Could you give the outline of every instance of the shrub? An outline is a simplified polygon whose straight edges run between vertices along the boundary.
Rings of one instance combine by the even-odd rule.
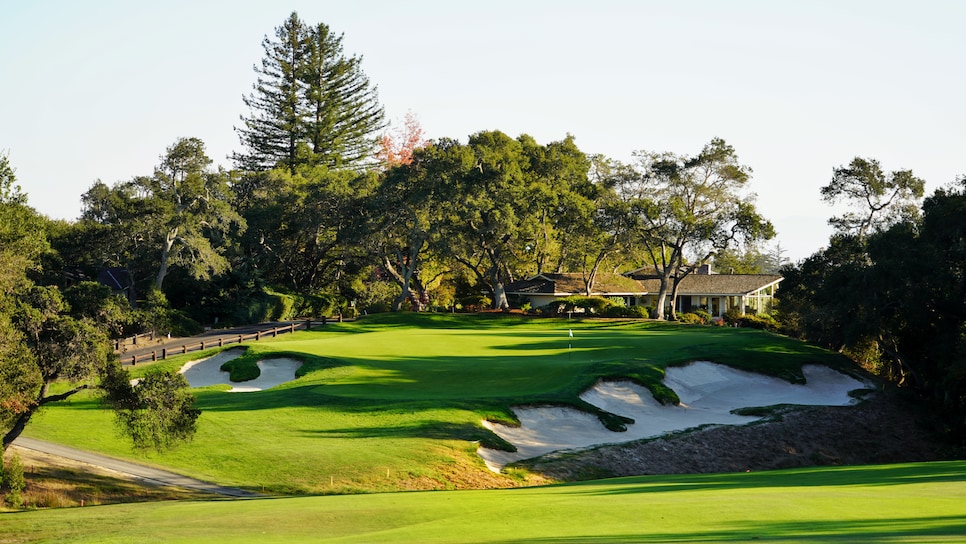
[[[604,297],[594,296],[572,295],[570,296],[561,298],[547,306],[557,305],[558,309],[556,313],[560,313],[581,310],[593,314],[603,314],[606,309],[614,304]]]
[[[632,306],[627,308],[627,317],[638,318],[646,318],[650,317],[651,312],[652,308],[645,306]]]
[[[678,321],[688,324],[701,324],[703,325],[711,323],[711,315],[707,311],[699,310],[686,313],[677,316]]]
[[[703,322],[698,314],[692,313],[682,313],[684,314],[677,315],[677,319],[680,323],[689,324],[703,324]]]
[[[626,307],[626,302],[624,298],[619,296],[612,296],[606,298],[613,306]]]
[[[24,473],[24,467],[18,454],[14,454],[3,470],[3,479],[2,483],[7,492],[5,496],[5,501],[7,505],[13,508],[23,508],[23,492],[26,487],[26,483]]]
[[[616,318],[623,317],[628,317],[629,312],[629,308],[622,306],[610,306],[604,311],[603,315],[606,317]]]
[[[772,316],[765,314],[747,314],[738,318],[737,325],[741,327],[746,327],[776,332],[779,330],[779,326],[777,322]]]

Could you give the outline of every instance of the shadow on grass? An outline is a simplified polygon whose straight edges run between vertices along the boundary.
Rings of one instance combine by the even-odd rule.
[[[514,446],[493,433],[481,427],[468,423],[457,423],[435,420],[418,420],[407,424],[377,427],[358,427],[325,430],[307,429],[302,431],[303,435],[312,437],[333,438],[392,438],[396,439],[405,438],[418,438],[422,439],[475,441],[488,448],[512,452],[517,451]]]
[[[518,540],[510,539],[500,541],[505,544],[550,542],[561,543],[661,542],[749,542],[760,541],[876,543],[888,543],[918,541],[924,538],[937,542],[962,541],[966,530],[966,518],[959,516],[924,516],[887,519],[785,521],[763,521],[753,520],[737,523],[732,523],[710,531],[654,532],[631,533],[618,535],[587,535],[568,537],[529,538]]]
[[[759,488],[854,486],[868,487],[949,482],[966,482],[966,461],[948,461],[944,462],[865,466],[828,467],[781,470],[756,473],[703,474],[672,476],[661,476],[653,484],[640,477],[610,479],[607,484],[621,484],[619,488],[602,491],[598,489],[580,489],[600,484],[601,482],[565,484],[576,493],[586,493],[594,495],[616,495],[694,490],[713,490]]]

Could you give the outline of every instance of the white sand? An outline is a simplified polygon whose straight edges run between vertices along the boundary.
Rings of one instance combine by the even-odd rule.
[[[256,362],[261,374],[255,379],[243,382],[232,382],[229,378],[229,372],[219,370],[222,364],[243,354],[241,350],[234,349],[223,351],[211,357],[187,363],[179,370],[185,377],[192,388],[223,384],[233,386],[228,392],[250,392],[264,390],[294,380],[296,372],[302,363],[293,359],[284,358],[268,359]]]
[[[780,379],[738,370],[708,362],[696,362],[686,366],[667,368],[664,383],[680,397],[681,405],[660,405],[645,388],[630,382],[600,382],[581,395],[582,399],[606,411],[635,419],[625,432],[618,433],[607,430],[595,416],[575,409],[562,407],[520,407],[512,409],[522,424],[518,428],[484,421],[483,425],[517,447],[518,452],[505,452],[480,447],[478,452],[491,470],[498,472],[508,463],[541,455],[554,451],[580,448],[654,437],[707,424],[746,424],[761,418],[754,416],[741,416],[730,413],[734,409],[782,404],[811,405],[848,405],[855,401],[847,393],[867,386],[856,379],[823,366],[811,365],[803,367],[806,385],[791,384]]]

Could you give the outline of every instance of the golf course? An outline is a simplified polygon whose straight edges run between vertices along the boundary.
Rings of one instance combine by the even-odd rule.
[[[819,369],[840,377],[844,403],[854,402],[875,385],[844,357],[789,338],[757,330],[634,320],[529,319],[516,315],[381,314],[346,323],[334,323],[239,347],[209,350],[152,364],[183,372],[190,382],[204,359],[226,361],[193,390],[201,415],[194,440],[164,452],[136,451],[118,431],[111,413],[93,393],[51,405],[32,420],[24,435],[155,466],[198,479],[257,492],[265,498],[129,504],[27,512],[0,516],[0,542],[283,542],[302,541],[519,542],[716,541],[851,542],[966,541],[966,462],[799,469],[758,473],[654,476],[558,483],[526,468],[527,451],[509,430],[528,429],[527,409],[568,410],[568,418],[587,417],[605,438],[578,447],[648,438],[644,412],[629,413],[615,391],[634,390],[635,399],[647,397],[658,410],[704,410],[724,388],[709,388],[710,378],[738,374],[744,381],[729,394],[767,387],[806,386]],[[726,416],[747,418],[733,423],[751,424],[768,411],[753,402]],[[685,382],[684,369],[701,369],[704,385]],[[291,378],[254,387],[260,378],[291,372]],[[210,376],[220,368],[231,372],[231,383],[216,383]],[[484,459],[487,451],[508,454],[496,467]],[[140,364],[130,369],[135,379],[152,369]]]

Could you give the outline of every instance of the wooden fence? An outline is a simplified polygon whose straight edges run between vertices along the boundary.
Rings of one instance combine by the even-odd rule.
[[[293,332],[297,330],[309,330],[313,324],[324,325],[326,320],[317,321],[307,320],[283,326],[247,334],[225,335],[210,339],[197,341],[190,343],[186,342],[180,345],[173,345],[162,346],[148,353],[144,352],[132,355],[120,355],[122,365],[135,365],[140,362],[164,360],[169,357],[216,347],[221,347],[235,343],[241,344],[246,341],[259,341],[264,338],[273,338],[281,334]]]

